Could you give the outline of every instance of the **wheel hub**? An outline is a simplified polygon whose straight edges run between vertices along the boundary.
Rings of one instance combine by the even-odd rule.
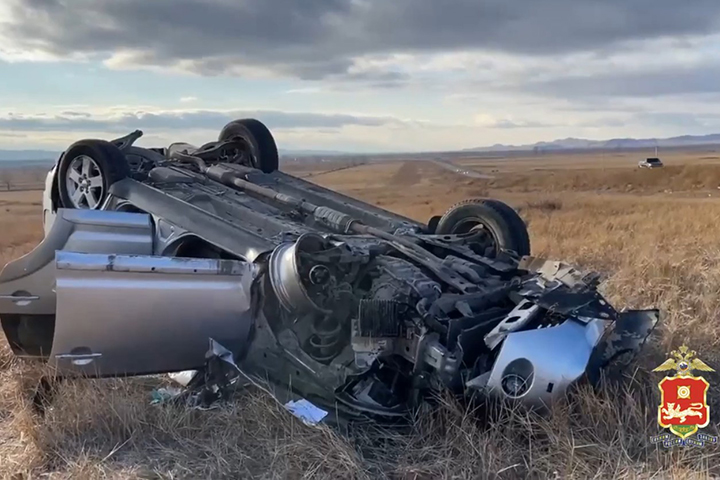
[[[66,173],[66,184],[68,193],[73,207],[81,209],[94,209],[99,208],[103,195],[103,180],[102,173],[96,161],[92,158],[86,155],[80,155],[72,160]]]
[[[493,256],[497,253],[499,243],[494,234],[486,225],[477,219],[470,218],[460,223],[454,228],[452,233],[459,234],[473,234],[475,237],[472,248],[479,254]]]

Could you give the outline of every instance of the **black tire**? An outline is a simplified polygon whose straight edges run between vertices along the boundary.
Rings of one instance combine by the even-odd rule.
[[[474,226],[483,225],[493,238],[496,256],[502,250],[511,250],[522,256],[530,254],[530,242],[528,230],[523,220],[511,206],[497,200],[487,199],[468,199],[453,205],[441,218],[437,225],[436,234],[455,234],[468,233]],[[486,255],[490,252],[478,252]]]
[[[70,195],[67,178],[68,170],[75,159],[81,156],[86,156],[91,158],[97,166],[102,179],[102,189],[95,208],[99,208],[106,199],[111,186],[118,181],[128,177],[130,173],[129,165],[124,155],[115,145],[103,140],[88,139],[78,141],[71,145],[63,154],[58,163],[58,169],[56,177],[56,182],[61,206],[65,208],[83,208],[75,205]]]
[[[265,173],[271,173],[279,169],[279,157],[277,147],[274,139],[269,129],[261,122],[255,119],[240,119],[228,123],[221,131],[218,138],[219,141],[226,141],[236,137],[241,137],[246,140],[251,147],[251,160],[254,168],[259,169]]]
[[[439,221],[440,221],[441,217],[440,215],[435,215],[430,218],[427,225],[427,228],[426,232],[430,234],[432,234],[436,233]]]

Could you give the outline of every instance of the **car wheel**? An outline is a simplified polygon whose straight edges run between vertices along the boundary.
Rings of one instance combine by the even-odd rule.
[[[274,139],[268,128],[261,122],[255,119],[240,119],[228,123],[221,131],[218,140],[225,141],[237,139],[246,146],[249,159],[252,167],[259,169],[267,174],[277,170],[279,165],[279,159],[277,147]]]
[[[480,254],[493,257],[503,250],[511,250],[522,256],[530,254],[530,243],[528,230],[524,222],[514,209],[502,202],[490,199],[469,199],[454,205],[442,216],[437,225],[436,234],[462,234],[481,231],[483,233],[478,241],[473,244],[473,249]]]
[[[61,206],[65,208],[84,209],[100,209],[107,196],[111,185],[120,180],[130,176],[129,166],[123,154],[117,147],[110,143],[102,140],[81,140],[70,146],[61,157],[58,164],[57,185]]]

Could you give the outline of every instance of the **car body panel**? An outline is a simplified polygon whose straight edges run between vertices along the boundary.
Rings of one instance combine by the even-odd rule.
[[[248,228],[246,222],[232,216],[225,209],[221,216],[211,209],[219,201],[208,194],[180,195],[180,192],[164,190],[129,179],[125,179],[113,185],[110,192],[113,197],[127,201],[139,209],[152,212],[153,216],[166,222],[168,230],[179,228],[183,231],[190,232],[214,245],[220,246],[248,261],[252,261],[261,253],[270,249],[281,242],[280,238],[275,241],[265,238],[256,230]],[[157,250],[167,250],[171,244],[178,236],[169,231],[165,239],[167,245],[158,245]]]
[[[260,254],[271,250],[285,241],[303,234],[319,230],[331,233],[328,229],[316,224],[294,221],[287,210],[233,189],[199,175],[174,167],[158,167],[150,175],[151,183],[144,183],[129,178],[115,183],[110,190],[109,209],[122,202],[126,202],[143,211],[151,212],[158,223],[161,219],[176,228],[197,235],[210,243],[221,247],[248,261],[252,261]],[[254,171],[246,175],[256,184],[270,186],[280,194],[301,196],[306,201],[329,205],[341,212],[361,218],[364,223],[391,232],[401,229],[424,229],[423,224],[369,205],[357,200],[280,172],[270,174]],[[159,245],[156,251],[161,251],[165,248]]]
[[[35,314],[53,313],[55,311],[53,290],[54,286],[54,264],[55,252],[59,250],[76,251],[90,253],[151,254],[153,245],[153,230],[149,215],[132,213],[108,211],[59,209],[58,216],[48,234],[38,246],[26,255],[7,264],[0,274],[0,311],[12,313]],[[26,303],[15,300],[22,291],[38,298]]]
[[[151,255],[153,246],[153,229],[150,215],[111,211],[60,209],[53,216],[54,220],[46,236],[37,247],[27,254],[7,264],[0,273],[0,321],[13,351],[19,355],[48,355],[56,320],[56,277],[55,256],[57,251],[74,251],[90,253],[106,253]]]
[[[57,273],[57,317],[50,363],[62,373],[74,372],[89,376],[102,376],[167,372],[198,368],[203,365],[209,338],[213,338],[240,355],[253,325],[251,308],[250,291],[257,269],[254,265],[238,261],[214,259],[195,259],[136,255],[94,254],[58,252],[56,261]]]
[[[532,403],[538,406],[547,406],[566,392],[568,387],[576,381],[584,374],[591,355],[603,336],[607,322],[599,319],[593,319],[587,322],[570,320],[553,327],[509,333],[503,343],[501,349],[489,376],[487,389],[499,396],[506,395],[512,398],[528,397]],[[525,381],[523,394],[519,395],[508,395],[506,383],[509,375],[515,375],[519,381]]]
[[[52,194],[53,186],[56,180],[56,166],[55,164],[47,174],[45,179],[43,201],[42,199],[43,215],[42,219],[43,223],[44,234],[47,235],[52,227],[56,214],[57,206],[53,204]]]

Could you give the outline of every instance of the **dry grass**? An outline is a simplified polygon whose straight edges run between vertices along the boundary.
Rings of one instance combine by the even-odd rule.
[[[48,474],[54,478],[475,478],[706,478],[720,476],[719,448],[665,450],[649,443],[649,436],[659,433],[656,416],[658,374],[650,373],[669,349],[687,341],[709,364],[720,368],[720,242],[720,199],[692,197],[697,179],[719,178],[720,166],[689,166],[648,173],[642,182],[679,185],[680,196],[637,196],[622,192],[627,176],[590,168],[583,178],[593,184],[605,182],[601,195],[575,181],[556,181],[578,173],[554,169],[523,177],[501,175],[493,183],[462,178],[427,164],[410,165],[400,163],[359,167],[315,176],[313,180],[423,221],[466,196],[487,194],[515,205],[529,224],[534,253],[570,260],[608,275],[604,291],[618,307],[662,307],[667,317],[625,382],[596,394],[582,389],[571,403],[559,405],[550,415],[541,416],[507,408],[488,413],[467,412],[451,401],[442,401],[437,409],[420,415],[409,433],[361,426],[347,432],[304,426],[261,392],[246,391],[226,408],[204,412],[149,405],[149,391],[165,380],[148,379],[78,382],[63,385],[54,406],[43,419],[33,413],[28,404],[37,372],[11,357],[4,345],[0,350],[0,476],[8,478],[36,478]],[[41,236],[39,192],[0,195],[0,264],[32,248]],[[720,405],[720,377],[710,373],[711,424],[706,433],[717,434]]]

